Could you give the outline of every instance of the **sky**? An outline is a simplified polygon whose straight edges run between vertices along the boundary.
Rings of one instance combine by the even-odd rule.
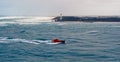
[[[58,16],[61,12],[63,15],[72,16],[120,16],[120,0],[0,0],[0,15],[18,16]]]

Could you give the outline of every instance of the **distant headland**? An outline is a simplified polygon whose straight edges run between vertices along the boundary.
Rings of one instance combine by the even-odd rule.
[[[118,16],[79,16],[81,17],[77,16],[56,16],[58,17],[54,17],[53,20],[55,20],[57,22],[63,22],[68,21],[72,21],[75,22],[73,21],[86,22],[120,22],[120,17]]]

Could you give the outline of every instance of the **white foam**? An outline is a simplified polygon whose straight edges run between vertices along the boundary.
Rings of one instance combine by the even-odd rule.
[[[100,32],[96,30],[93,30],[85,32],[85,34],[96,33]]]
[[[58,43],[46,43],[49,44],[60,44]]]
[[[12,17],[0,17],[0,20],[3,19],[7,19],[7,21],[0,21],[0,25],[1,24],[38,24],[42,22],[54,22],[52,19],[55,17],[28,17],[22,16],[16,17],[18,16],[14,16]],[[11,22],[11,19],[15,19],[13,20]],[[10,18],[10,22],[9,20]]]
[[[28,23],[32,23],[45,22],[52,22],[53,21],[52,18],[54,17],[29,17],[26,19],[20,20],[16,20],[16,22],[23,22],[21,23],[25,22],[24,23],[30,22]]]
[[[41,44],[42,43],[47,44],[52,43],[51,40],[44,40],[46,41],[42,40],[29,40],[16,38],[14,39],[10,39],[7,37],[0,37],[0,43],[12,43],[19,42],[24,43],[37,44]]]
[[[26,18],[23,16],[8,16],[6,17],[0,17],[0,19],[11,19],[22,18]]]

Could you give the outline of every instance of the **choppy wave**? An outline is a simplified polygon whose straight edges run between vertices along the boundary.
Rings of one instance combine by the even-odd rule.
[[[95,30],[91,30],[91,31],[84,32],[87,34],[95,34],[99,32],[100,31]]]
[[[49,62],[57,62],[55,61],[62,62],[66,61],[69,62],[120,62],[120,49],[119,51],[120,45],[120,23],[80,23],[73,23],[75,22],[69,23],[56,22],[54,23],[42,23],[39,25],[9,25],[6,27],[0,27],[0,61],[3,62],[8,62],[10,61],[15,62],[19,61],[24,62],[32,62],[36,61],[40,62],[42,61]],[[56,43],[52,43],[51,40],[52,38],[56,38],[65,39],[67,42],[67,44],[63,45],[56,45]],[[51,45],[48,45],[49,44]],[[55,59],[56,58],[58,59]]]
[[[44,44],[42,43],[47,44],[58,44],[56,43],[52,43],[51,40],[29,40],[25,39],[15,38],[4,37],[0,37],[0,43],[23,43],[36,44],[42,44],[40,43]]]

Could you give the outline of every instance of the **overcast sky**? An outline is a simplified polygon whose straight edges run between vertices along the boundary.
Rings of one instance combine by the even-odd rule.
[[[63,13],[63,15],[69,15],[80,16],[99,15],[108,15],[106,16],[111,15],[109,16],[114,15],[120,15],[120,0],[0,0],[0,15],[22,15],[20,16],[24,15],[35,16],[33,15],[40,16],[56,16],[60,14],[61,13]]]

